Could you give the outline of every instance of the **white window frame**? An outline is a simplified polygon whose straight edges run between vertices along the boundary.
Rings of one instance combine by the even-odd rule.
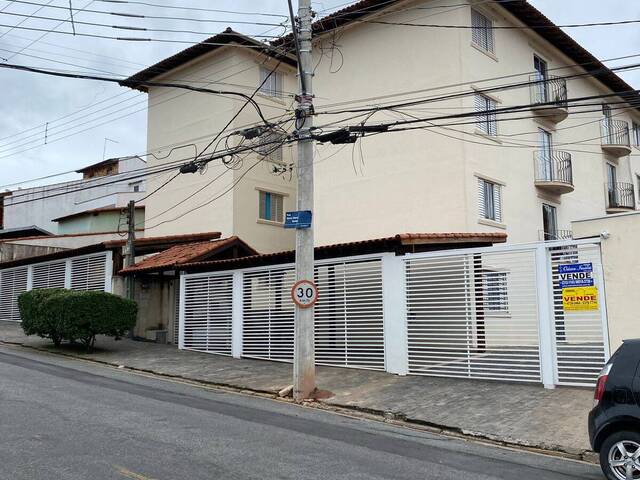
[[[476,114],[476,128],[486,135],[493,137],[497,137],[498,133],[497,122],[497,117],[495,112],[492,113],[491,110],[495,110],[497,106],[496,100],[488,96],[478,92],[476,92],[474,96],[474,106]]]
[[[255,149],[265,158],[263,159],[276,163],[283,163],[283,145],[278,145],[274,149],[274,145],[265,145],[263,146],[259,146]],[[266,143],[277,140],[284,141],[282,135],[276,134],[271,134],[258,137],[256,141],[259,145],[262,143]]]
[[[261,94],[272,97],[281,98],[283,93],[282,91],[283,77],[282,72],[274,71],[264,66],[259,66],[260,76],[260,92]]]
[[[503,220],[502,206],[503,202],[502,198],[503,194],[502,189],[503,185],[481,177],[477,177],[478,183],[478,202],[479,216],[481,220],[485,220],[502,224]],[[491,190],[491,198],[489,199],[487,194]]]
[[[482,284],[483,290],[483,304],[485,312],[491,314],[509,314],[508,283],[508,272],[496,270],[485,270],[483,272]]]
[[[495,56],[495,37],[494,33],[493,22],[491,18],[475,9],[471,7],[472,44],[481,50]]]
[[[635,121],[632,121],[632,133],[634,146],[640,148],[640,123]]]
[[[280,224],[284,224],[284,200],[285,196],[284,194],[258,188],[258,221],[263,222]],[[269,204],[269,214],[267,215],[266,209]],[[273,203],[274,199],[278,202]],[[263,205],[263,197],[264,199],[264,208]],[[268,216],[271,218],[266,218]]]

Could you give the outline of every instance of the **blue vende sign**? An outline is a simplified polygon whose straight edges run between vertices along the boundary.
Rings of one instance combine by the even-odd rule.
[[[286,212],[284,228],[293,228],[297,229],[310,228],[312,221],[312,212],[307,210],[303,211]]]
[[[560,288],[590,287],[594,286],[593,271],[593,267],[592,263],[579,263],[575,264],[558,265],[559,283]]]
[[[566,264],[558,266],[558,274],[565,274],[585,272],[592,272],[593,268],[592,263],[579,263],[575,264]]]

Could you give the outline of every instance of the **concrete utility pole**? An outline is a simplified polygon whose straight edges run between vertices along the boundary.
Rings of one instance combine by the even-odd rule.
[[[296,112],[298,131],[298,164],[297,209],[301,211],[313,211],[314,202],[313,159],[313,141],[311,134],[313,106],[312,83],[313,72],[312,49],[312,13],[310,0],[299,0],[298,17],[299,36],[295,33],[296,25],[292,18],[292,23],[298,56],[300,93]],[[295,311],[294,371],[294,400],[299,401],[312,397],[316,388],[314,344],[314,307],[302,308],[296,304]],[[296,281],[307,280],[314,281],[314,237],[312,224],[310,228],[296,229]]]
[[[127,211],[127,220],[128,230],[127,243],[125,249],[125,268],[135,264],[135,201],[131,200],[128,204]],[[133,275],[128,275],[126,278],[126,290],[127,298],[134,300],[134,279]]]

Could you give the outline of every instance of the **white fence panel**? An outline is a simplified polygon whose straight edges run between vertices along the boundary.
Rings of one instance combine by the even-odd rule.
[[[410,256],[406,261],[407,321],[409,374],[501,380],[539,382],[541,378],[537,303],[535,249],[493,252],[487,248],[477,253],[431,256],[427,254]]]
[[[232,315],[233,281],[232,273],[223,275],[216,275],[185,278],[184,305],[184,330],[183,349],[192,350],[225,355],[231,355],[232,343]]]
[[[106,264],[108,256],[105,252],[95,255],[73,258],[71,262],[71,290],[81,290],[106,291]]]
[[[551,265],[553,313],[552,317],[555,342],[556,372],[556,384],[564,385],[591,386],[595,384],[598,374],[608,358],[605,334],[606,319],[604,315],[605,302],[600,249],[598,244],[577,244],[549,248],[549,253]],[[563,294],[560,284],[559,266],[578,263],[592,263],[594,283],[599,293],[599,306],[598,310],[574,311],[565,311],[563,307]]]
[[[295,271],[291,268],[274,268],[262,270],[245,272],[243,282],[243,326],[242,330],[243,340],[243,356],[272,360],[287,361],[292,361],[293,357],[294,323],[294,306],[289,293],[295,281]]]
[[[382,278],[382,265],[380,259],[357,262],[335,263],[316,266],[316,282],[321,293],[315,309],[315,349],[316,363],[330,365],[383,370],[385,366],[384,329]]]
[[[17,300],[19,295],[27,290],[28,266],[13,269],[0,271],[0,320],[20,322],[20,315]]]
[[[63,260],[58,262],[45,263],[36,265],[33,266],[33,273],[32,288],[35,289],[58,288],[64,288],[65,282],[66,262]]]

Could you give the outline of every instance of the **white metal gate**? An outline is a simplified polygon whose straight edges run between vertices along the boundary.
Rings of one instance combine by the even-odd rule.
[[[414,254],[353,257],[316,263],[315,277],[321,295],[314,311],[316,364],[386,370],[394,373],[542,383],[546,386],[561,385],[593,385],[598,371],[608,358],[605,294],[598,242],[581,240],[454,250]],[[278,361],[291,361],[293,356],[294,328],[294,306],[289,294],[296,275],[291,264],[210,274],[184,275],[180,315],[181,348]],[[600,309],[591,311],[565,312],[558,280],[558,265],[592,262],[596,285],[600,293]]]
[[[184,289],[184,321],[181,347],[185,349],[227,355],[232,355],[232,312],[233,290],[233,274],[225,274],[185,278]]]
[[[406,276],[408,353],[408,369],[411,374],[501,380],[537,382],[541,381],[536,278],[535,249],[505,251],[479,250],[474,253],[414,255],[406,260]]]
[[[555,353],[555,382],[559,385],[570,385],[589,386],[593,385],[602,367],[609,355],[606,334],[606,323],[602,321],[606,310],[600,248],[598,244],[575,244],[549,248],[552,289],[552,316]],[[598,290],[600,308],[597,310],[573,312],[564,310],[558,266],[577,264],[592,263],[594,283]]]
[[[20,322],[20,317],[17,300],[19,295],[27,290],[28,272],[28,267],[13,268],[15,269],[4,270],[0,272],[0,320]]]
[[[289,293],[295,281],[295,274],[293,268],[273,268],[245,272],[243,276],[243,307],[242,330],[242,356],[271,360],[288,361],[293,360],[294,318],[294,306]]]
[[[382,271],[380,258],[364,258],[330,262],[318,262],[315,269],[315,279],[322,293],[315,310],[315,330],[316,364],[384,370],[385,364]],[[265,268],[250,269],[240,273],[242,288],[237,292],[241,316],[238,334],[241,338],[241,349],[238,353],[245,357],[281,361],[292,361],[294,341],[294,306],[290,294],[295,278],[294,268],[288,265]],[[222,353],[231,354],[233,311],[233,273],[227,272],[221,274],[207,274],[185,275],[184,280],[183,318],[184,342],[182,348],[221,353],[200,341],[196,348],[190,336],[193,328],[202,328],[209,300],[214,293],[211,289],[211,278],[225,278],[225,305],[224,316],[226,324],[225,337],[227,347]]]

